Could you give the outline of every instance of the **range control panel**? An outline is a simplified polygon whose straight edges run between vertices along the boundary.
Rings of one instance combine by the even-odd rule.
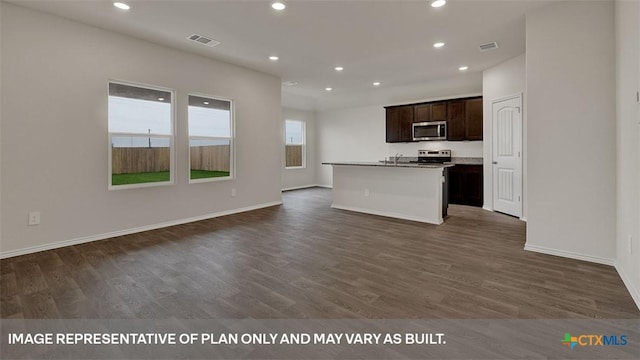
[[[450,158],[451,156],[451,150],[418,150],[418,156],[421,157],[446,157]]]

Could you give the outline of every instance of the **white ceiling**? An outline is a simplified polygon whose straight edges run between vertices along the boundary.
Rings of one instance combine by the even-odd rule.
[[[374,81],[382,82],[381,88],[402,86],[459,76],[458,66],[469,65],[469,72],[478,72],[525,52],[525,12],[546,2],[538,0],[508,0],[496,1],[474,0],[450,0],[443,8],[432,8],[427,0],[353,0],[349,1],[311,0],[288,0],[286,9],[280,13],[272,9],[269,1],[253,0],[200,1],[182,0],[121,0],[131,5],[131,10],[123,11],[115,8],[109,0],[90,1],[17,0],[13,3],[171,47],[244,66],[281,77],[283,81],[296,81],[298,86],[283,87],[283,92],[298,98],[320,99],[324,97],[345,95],[372,90]],[[210,37],[222,43],[213,48],[187,41],[187,37],[195,33]],[[499,49],[488,52],[479,52],[478,45],[494,41],[499,43]],[[438,41],[447,43],[442,49],[434,49],[432,44]],[[281,58],[276,63],[267,58],[275,54]],[[333,68],[338,65],[345,67],[339,74]],[[334,89],[330,94],[324,90],[328,85]]]

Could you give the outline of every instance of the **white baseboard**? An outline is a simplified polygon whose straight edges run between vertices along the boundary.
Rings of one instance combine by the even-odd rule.
[[[94,235],[41,245],[15,250],[4,252],[0,252],[0,259],[8,258],[43,251],[95,241],[141,232],[163,228],[198,221],[239,213],[273,206],[282,205],[282,201],[275,201],[237,209],[233,209],[194,217],[176,220],[139,227],[111,232],[102,234]]]
[[[422,218],[415,217],[409,216],[402,214],[391,213],[387,212],[361,208],[355,207],[338,205],[332,204],[331,207],[337,209],[357,212],[364,213],[381,216],[413,221],[424,223],[434,224],[438,225],[442,223],[432,222],[426,220]]]
[[[289,191],[303,189],[315,187],[318,185],[312,184],[309,185],[306,185],[293,187],[285,188],[282,189],[283,193],[285,191]]]
[[[297,190],[302,189],[313,188],[315,187],[332,189],[332,186],[328,185],[312,184],[311,185],[307,185],[294,187],[284,188],[282,189],[283,193],[285,191]]]
[[[615,267],[618,273],[630,294],[639,310],[640,310],[640,291],[631,280],[624,270],[616,264]]]
[[[615,259],[604,258],[588,255],[566,251],[532,245],[525,243],[524,250],[568,258],[585,261],[602,264],[604,265],[615,266]]]

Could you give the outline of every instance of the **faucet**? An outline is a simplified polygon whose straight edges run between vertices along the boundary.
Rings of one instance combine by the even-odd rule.
[[[401,156],[402,156],[404,155],[400,153],[396,153],[396,155],[394,157],[394,165],[398,166],[397,165],[398,161]]]

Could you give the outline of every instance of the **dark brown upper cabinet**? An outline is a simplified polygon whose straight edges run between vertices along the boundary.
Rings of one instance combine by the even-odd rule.
[[[483,140],[483,102],[481,97],[474,98],[455,100],[447,102],[448,122],[448,135],[447,137],[449,141],[476,140]]]
[[[448,140],[452,141],[475,140],[482,140],[483,128],[482,121],[483,108],[482,97],[445,100],[436,102],[386,107],[386,139],[387,143],[396,142],[413,142],[412,123],[435,121],[447,121],[448,129]]]
[[[432,121],[431,119],[432,109],[432,105],[430,104],[422,104],[420,105],[415,105],[414,108],[414,118],[413,122],[417,123],[422,122],[427,122]]]
[[[447,113],[446,102],[438,102],[436,103],[430,103],[424,104],[414,105],[414,118],[413,122],[420,123],[418,122],[441,121],[447,121]]]
[[[447,103],[445,102],[440,102],[432,104],[431,119],[431,121],[446,121],[447,119]]]
[[[450,141],[454,141],[465,140],[465,120],[466,116],[465,107],[465,100],[459,100],[457,101],[451,101],[447,102],[447,111],[448,115],[447,124],[447,139]]]
[[[482,98],[475,98],[473,99],[468,99],[464,102],[466,102],[465,136],[466,140],[483,140],[483,102]]]
[[[386,142],[390,143],[395,142],[409,142],[413,141],[412,130],[412,125],[414,117],[414,108],[411,104],[410,106],[399,106],[386,108]]]

